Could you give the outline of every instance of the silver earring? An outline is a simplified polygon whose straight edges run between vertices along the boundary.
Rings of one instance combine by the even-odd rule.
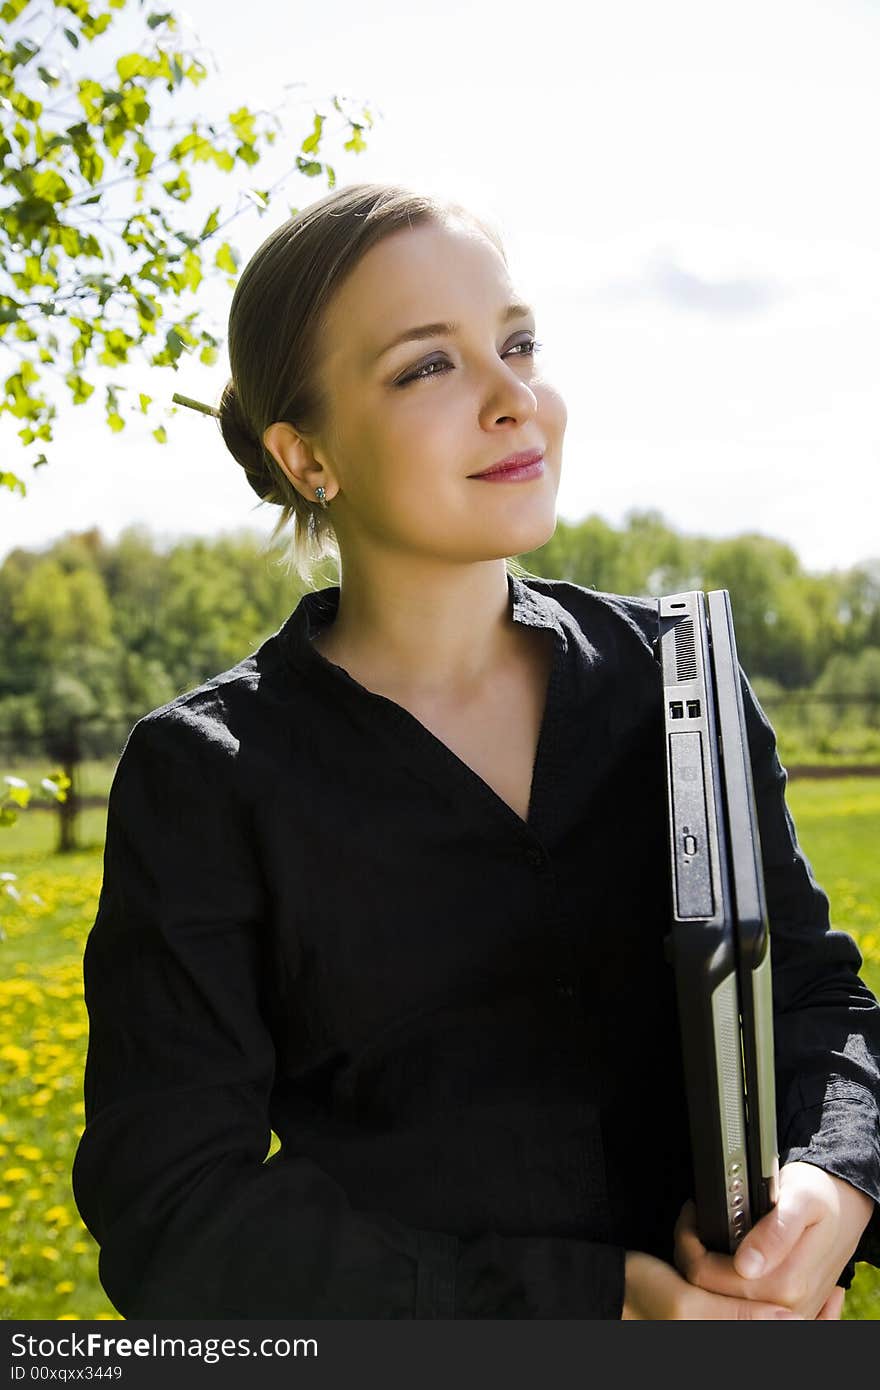
[[[329,504],[325,499],[325,490],[323,486],[319,486],[315,489],[317,499],[323,509],[327,510]]]

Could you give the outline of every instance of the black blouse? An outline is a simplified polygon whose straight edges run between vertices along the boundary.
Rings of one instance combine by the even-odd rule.
[[[567,581],[507,577],[512,620],[552,631],[555,648],[526,821],[408,710],[362,686],[311,645],[338,609],[338,586],[307,593],[280,629],[240,663],[140,719],[129,734],[110,792],[101,899],[83,959],[90,1032],[85,1078],[86,1125],[73,1166],[73,1195],[100,1248],[100,1279],[115,1307],[128,1318],[620,1318],[627,1248],[672,1259],[672,1228],[692,1185],[672,969],[663,948],[670,921],[663,734],[654,600],[599,593]],[[857,974],[862,961],[852,937],[829,927],[828,902],[797,842],[772,729],[743,676],[772,938],[780,1160],[809,1160],[880,1200],[880,1006]],[[854,1257],[880,1264],[878,1207]],[[267,1160],[271,1127],[282,1147]]]

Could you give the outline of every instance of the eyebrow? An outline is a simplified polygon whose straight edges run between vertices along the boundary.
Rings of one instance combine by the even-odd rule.
[[[458,331],[459,325],[455,322],[437,322],[418,326],[405,331],[383,347],[375,356],[374,361],[378,361],[394,347],[409,341],[418,341],[442,335],[452,336]],[[515,318],[532,315],[534,311],[530,306],[522,303],[510,303],[500,316],[501,323],[505,324]]]

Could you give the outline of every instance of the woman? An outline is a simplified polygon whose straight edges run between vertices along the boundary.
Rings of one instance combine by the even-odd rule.
[[[755,1228],[734,1259],[705,1253],[694,1232],[686,1116],[671,973],[662,953],[669,916],[655,604],[517,572],[506,558],[538,548],[553,534],[567,408],[536,362],[535,324],[494,233],[462,209],[391,187],[359,184],[330,194],[276,230],[242,273],[228,323],[232,375],[218,411],[224,438],[255,490],[294,522],[293,560],[305,578],[322,554],[338,554],[341,584],[306,594],[281,628],[239,664],[137,721],[121,757],[110,797],[102,895],[84,961],[90,1027],[85,1126],[73,1173],[77,1205],[101,1248],[101,1281],[126,1317],[838,1318],[853,1258],[877,1259],[880,1008],[856,975],[861,961],[852,939],[829,928],[826,901],[796,843],[771,729],[744,681],[774,945],[781,1161],[780,1207]],[[764,1273],[746,1278],[748,1249],[766,1256]],[[271,1126],[282,1146],[266,1161]]]

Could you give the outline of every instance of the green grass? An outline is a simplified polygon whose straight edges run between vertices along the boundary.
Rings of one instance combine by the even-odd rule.
[[[82,1125],[82,1076],[88,1027],[81,995],[81,957],[86,935],[94,917],[101,880],[105,811],[89,809],[80,816],[81,852],[63,857],[54,853],[55,815],[43,811],[25,813],[14,827],[0,832],[0,869],[16,873],[20,902],[0,895],[0,921],[5,929],[0,980],[0,1223],[7,1230],[0,1266],[0,1319],[118,1318],[97,1280],[97,1247],[81,1223],[70,1194],[70,1168]],[[864,954],[863,979],[880,995],[880,779],[850,779],[791,782],[788,797],[803,849],[831,900],[833,924],[854,934]],[[860,1263],[843,1315],[848,1320],[880,1320],[880,1272]]]

